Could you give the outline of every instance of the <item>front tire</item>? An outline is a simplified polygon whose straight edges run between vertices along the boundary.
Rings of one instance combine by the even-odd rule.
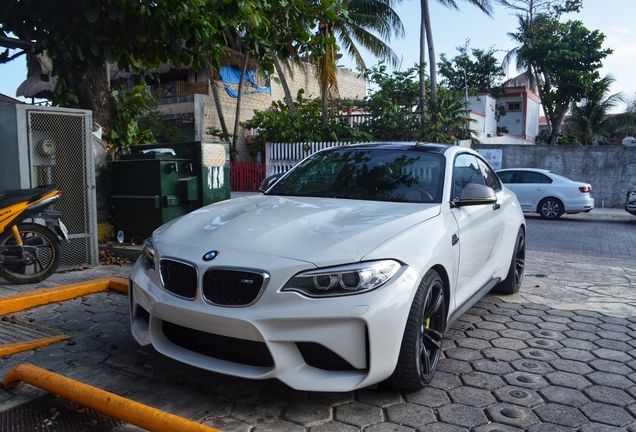
[[[447,305],[445,297],[443,280],[435,270],[429,270],[420,283],[411,307],[405,329],[397,365],[388,382],[393,387],[406,390],[419,390],[426,386],[432,380],[441,354],[443,337],[445,330]]]
[[[49,229],[41,225],[33,223],[25,223],[17,225],[18,227],[23,244],[30,246],[37,246],[37,251],[31,254],[29,264],[2,264],[3,270],[0,275],[7,280],[16,284],[27,284],[40,282],[48,277],[56,271],[59,266],[61,251],[61,245],[57,236]],[[15,239],[9,229],[0,235],[0,245],[16,245]],[[10,255],[10,252],[5,252],[6,256]]]
[[[513,255],[508,274],[505,280],[495,286],[493,291],[504,294],[513,294],[519,291],[522,283],[525,267],[525,233],[523,228],[519,228],[513,252]]]
[[[555,198],[545,198],[540,202],[538,207],[538,211],[541,217],[545,219],[551,219],[551,220],[559,218],[564,212],[564,208],[563,203],[559,200]]]

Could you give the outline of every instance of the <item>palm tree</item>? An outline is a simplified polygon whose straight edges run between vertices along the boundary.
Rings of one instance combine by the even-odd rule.
[[[426,55],[424,51],[428,41],[428,55],[430,72],[431,102],[435,103],[437,96],[437,77],[436,79],[437,69],[436,58],[433,40],[429,7],[429,0],[420,0],[421,8],[420,54],[420,67],[423,68]],[[487,15],[492,17],[492,7],[491,0],[465,0],[469,3],[474,5]],[[420,104],[421,110],[424,106],[424,100],[423,96],[425,92],[424,88],[425,84],[423,77],[423,73],[421,70],[420,75]],[[444,6],[453,9],[460,10],[455,0],[438,0],[438,2]]]
[[[387,61],[394,66],[399,65],[399,58],[389,46],[383,40],[389,41],[392,36],[400,38],[404,36],[404,28],[401,20],[393,8],[396,3],[392,0],[346,0],[342,3],[347,6],[348,19],[341,18],[334,21],[330,20],[327,11],[320,11],[318,17],[320,34],[326,39],[335,37],[342,45],[344,51],[354,59],[358,68],[365,69],[366,65],[359,50],[359,46],[365,48],[378,58]],[[332,44],[324,45],[324,51],[317,59],[317,69],[321,86],[321,95],[323,102],[323,126],[328,124],[327,108],[329,99],[337,94],[337,47]]]
[[[615,134],[625,127],[634,127],[636,123],[636,115],[628,112],[614,115],[609,114],[616,107],[625,101],[620,93],[608,95],[610,85],[616,81],[610,74],[594,84],[594,89],[586,99],[580,104],[573,103],[570,108],[571,114],[566,123],[568,134],[576,136],[583,145],[597,145],[605,138]]]

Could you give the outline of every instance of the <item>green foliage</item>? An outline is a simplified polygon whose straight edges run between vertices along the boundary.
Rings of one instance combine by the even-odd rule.
[[[495,51],[492,47],[487,50],[473,48],[469,48],[469,39],[465,44],[456,48],[460,54],[449,60],[443,52],[440,56],[441,60],[438,64],[439,70],[439,74],[444,77],[442,84],[455,91],[464,92],[467,90],[469,95],[476,95],[482,93],[487,93],[492,95],[496,98],[502,94],[504,90],[503,85],[503,80],[506,76],[503,68],[494,55]]]
[[[118,103],[117,113],[113,119],[111,126],[111,130],[106,132],[105,135],[109,143],[109,147],[112,151],[119,152],[125,152],[133,145],[141,143],[151,143],[156,142],[151,130],[139,128],[138,119],[151,109],[145,101],[153,99],[149,88],[145,84],[135,86],[130,93],[119,92],[116,96]]]
[[[333,115],[328,125],[324,127],[321,120],[322,116],[320,99],[309,100],[303,97],[304,92],[301,88],[294,103],[295,113],[290,112],[285,101],[274,101],[269,109],[262,111],[255,110],[254,115],[250,121],[240,124],[247,129],[258,129],[259,132],[250,146],[250,154],[255,155],[264,150],[265,142],[307,142],[324,141],[324,137],[328,137],[331,142],[356,142],[369,139],[371,137],[348,126],[346,119]],[[331,108],[336,112],[344,112],[350,104],[340,101],[338,105]],[[208,132],[213,134],[214,130]]]

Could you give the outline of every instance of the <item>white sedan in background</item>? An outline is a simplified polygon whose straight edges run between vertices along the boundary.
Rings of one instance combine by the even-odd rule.
[[[525,219],[514,194],[506,189],[481,155],[463,147],[416,143],[374,143],[331,148],[313,154],[280,178],[266,178],[264,194],[233,199],[206,206],[158,228],[148,240],[130,275],[131,330],[135,339],[174,359],[210,371],[252,379],[276,378],[296,389],[314,391],[349,391],[385,381],[396,388],[419,390],[431,381],[440,357],[444,332],[451,324],[491,289],[510,294],[520,289],[525,263]]]
[[[594,200],[591,195],[592,188],[590,184],[582,182],[576,182],[548,170],[525,168],[511,168],[497,171],[498,176],[505,185],[516,194],[523,211],[537,213],[545,219],[557,219],[565,213],[571,214],[583,212],[588,212],[594,208]]]

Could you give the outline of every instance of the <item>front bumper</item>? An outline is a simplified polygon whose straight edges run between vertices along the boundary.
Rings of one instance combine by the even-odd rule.
[[[138,261],[131,272],[129,293],[131,312],[131,327],[134,338],[142,345],[152,344],[162,354],[187,364],[215,372],[253,379],[277,378],[294,389],[316,391],[348,391],[368,386],[388,378],[396,365],[406,320],[418,280],[417,272],[406,266],[390,281],[380,288],[363,294],[332,298],[311,299],[294,292],[279,292],[279,288],[295,273],[306,269],[306,265],[289,260],[288,267],[271,275],[268,287],[256,303],[246,307],[222,307],[206,303],[199,292],[194,300],[179,298],[164,289],[155,271],[145,271]]]

